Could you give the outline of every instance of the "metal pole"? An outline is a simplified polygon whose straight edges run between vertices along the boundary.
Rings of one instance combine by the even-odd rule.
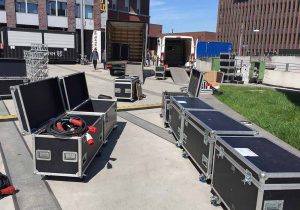
[[[243,40],[244,25],[243,23],[241,27],[240,39],[239,48],[238,55],[241,56],[241,51]]]
[[[80,11],[81,17],[81,64],[84,64],[83,60],[84,62],[84,18],[83,16],[84,12],[84,8],[83,6],[84,0],[81,0],[81,13]]]
[[[107,56],[107,28],[108,12],[108,0],[105,0],[105,12],[106,16],[105,25],[106,23],[105,31],[104,46],[104,55],[105,53],[104,57],[106,62]]]

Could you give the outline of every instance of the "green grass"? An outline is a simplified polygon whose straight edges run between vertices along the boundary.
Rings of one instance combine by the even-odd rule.
[[[220,90],[225,93],[217,97],[221,101],[245,117],[250,121],[256,124],[299,150],[300,150],[300,92],[289,92],[264,88],[233,86],[222,86]]]

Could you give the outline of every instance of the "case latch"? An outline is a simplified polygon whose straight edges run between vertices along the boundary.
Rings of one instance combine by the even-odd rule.
[[[186,117],[184,123],[187,128],[188,125],[188,119]]]
[[[177,131],[179,134],[179,136],[181,132],[181,128],[179,127],[178,126]]]
[[[217,155],[218,158],[222,158],[223,159],[225,155],[225,152],[223,147],[219,147],[219,153]]]
[[[187,135],[183,133],[182,138],[182,140],[186,145],[187,141]]]
[[[252,183],[252,173],[248,170],[246,170],[245,174],[245,178],[241,181],[245,184],[244,185],[247,183],[249,185],[253,184]]]
[[[121,88],[115,88],[115,93],[121,93]]]
[[[171,107],[171,105],[169,104],[168,105],[167,103],[166,108],[168,111]]]
[[[202,163],[207,169],[208,165],[208,159],[203,153],[202,155]]]
[[[204,143],[207,147],[209,142],[209,137],[210,136],[206,135],[204,137]]]

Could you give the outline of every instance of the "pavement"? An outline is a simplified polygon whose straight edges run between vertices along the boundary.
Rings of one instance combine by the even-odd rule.
[[[164,127],[160,114],[160,109],[144,110],[121,112],[118,117],[118,129],[111,134],[108,144],[104,147],[100,156],[95,158],[87,172],[87,182],[81,182],[75,179],[61,178],[45,178],[33,174],[32,161],[32,140],[30,135],[19,135],[20,128],[18,121],[12,122],[0,122],[0,142],[2,146],[0,161],[0,171],[10,175],[13,183],[20,191],[17,195],[4,198],[0,200],[0,210],[19,209],[23,210],[46,209],[80,210],[84,209],[95,210],[127,210],[151,209],[180,210],[184,209],[195,210],[203,209],[208,210],[217,210],[223,208],[210,205],[210,186],[199,182],[199,173],[189,159],[182,158],[182,151],[174,145],[172,137]],[[91,66],[71,65],[49,65],[50,76],[61,76],[82,71],[86,72],[86,76],[90,97],[96,97],[100,94],[114,96],[114,78],[110,76],[108,71],[101,69],[94,71]],[[152,75],[150,67],[142,90],[147,97],[143,100],[132,103],[128,102],[118,102],[118,106],[122,106],[161,103],[161,91],[178,91],[181,86],[175,85],[171,79],[163,80],[156,80]],[[217,100],[214,96],[204,94],[199,96],[216,109],[221,111],[240,121],[246,119]],[[16,114],[12,100],[4,100],[4,104],[0,102],[0,113]],[[299,152],[255,125],[251,125],[256,130],[299,155]],[[5,129],[10,131],[9,135],[5,135]]]

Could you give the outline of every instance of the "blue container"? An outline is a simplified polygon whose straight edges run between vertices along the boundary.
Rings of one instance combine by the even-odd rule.
[[[198,42],[197,45],[197,58],[217,57],[219,57],[220,53],[228,53],[232,51],[232,43],[222,42]]]

